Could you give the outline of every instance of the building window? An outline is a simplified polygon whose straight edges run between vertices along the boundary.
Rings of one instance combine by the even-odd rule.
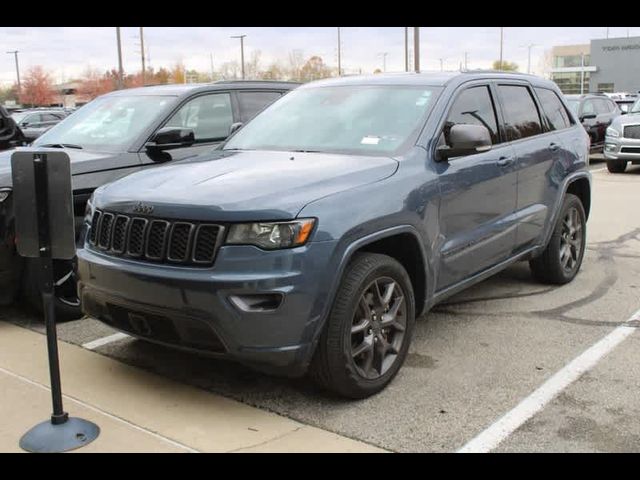
[[[582,55],[568,55],[566,56],[554,56],[553,63],[555,68],[578,67],[582,66]],[[585,53],[584,58],[584,66],[590,66],[590,55]]]
[[[551,74],[551,78],[558,86],[563,94],[574,94],[589,93],[589,88],[590,72],[564,72],[560,73],[556,72]],[[583,89],[580,85],[582,76],[583,78]]]
[[[615,92],[614,87],[614,83],[598,83],[597,86],[597,91],[600,93],[613,93]]]

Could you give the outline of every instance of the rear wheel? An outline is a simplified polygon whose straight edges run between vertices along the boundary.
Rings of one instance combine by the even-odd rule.
[[[572,194],[567,194],[564,201],[550,240],[542,255],[531,260],[530,265],[533,276],[542,283],[563,284],[571,282],[579,270],[582,262],[586,241],[586,217],[582,203],[578,197]]]
[[[624,173],[626,169],[627,165],[627,161],[621,160],[607,160],[606,165],[607,163],[607,168],[610,173]]]
[[[60,260],[54,260],[53,270],[54,272],[54,304],[57,321],[67,321],[81,318],[83,315],[80,308],[80,303],[77,293],[76,280],[73,262]],[[22,293],[25,300],[33,309],[39,313],[43,314],[43,308],[41,291],[39,279],[39,263],[37,259],[26,259],[22,287]]]
[[[410,279],[402,265],[393,258],[381,254],[365,253],[356,256],[348,266],[342,280],[328,320],[320,339],[311,367],[311,376],[322,386],[343,396],[351,398],[364,398],[379,392],[392,380],[404,362],[409,346],[415,321],[415,301]]]

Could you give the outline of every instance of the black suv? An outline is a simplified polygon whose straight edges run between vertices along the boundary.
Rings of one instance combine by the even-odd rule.
[[[614,119],[622,114],[619,106],[611,99],[604,94],[591,93],[580,95],[564,95],[567,103],[578,118],[589,135],[591,143],[590,152],[603,152],[606,130]]]
[[[73,180],[76,232],[79,233],[87,200],[95,188],[128,174],[171,161],[185,159],[213,149],[234,131],[265,107],[298,85],[298,83],[260,81],[218,82],[210,84],[185,84],[152,86],[116,91],[97,98],[44,133],[31,146],[64,149],[70,156]],[[41,309],[39,289],[32,262],[18,257],[15,246],[10,161],[12,150],[0,153],[0,304],[12,302],[22,286],[22,291],[28,302]],[[56,277],[56,306],[59,318],[75,318],[81,316],[72,265],[67,262],[58,262],[54,265]],[[7,116],[9,128],[19,130],[11,118]]]

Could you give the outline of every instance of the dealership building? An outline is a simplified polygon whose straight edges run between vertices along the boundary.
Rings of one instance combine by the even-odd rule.
[[[558,46],[552,48],[552,66],[550,74],[550,78],[555,81],[563,92],[567,94],[576,94],[592,92],[603,92],[607,93],[620,92],[640,93],[640,37],[625,37],[591,40],[590,44]]]

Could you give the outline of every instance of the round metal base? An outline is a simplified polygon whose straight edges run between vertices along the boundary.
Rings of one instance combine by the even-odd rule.
[[[56,426],[50,421],[46,421],[37,425],[24,434],[20,441],[20,447],[28,452],[45,453],[57,453],[72,450],[81,447],[90,443],[98,437],[100,430],[98,426],[91,422],[78,418],[71,417],[65,422]]]

